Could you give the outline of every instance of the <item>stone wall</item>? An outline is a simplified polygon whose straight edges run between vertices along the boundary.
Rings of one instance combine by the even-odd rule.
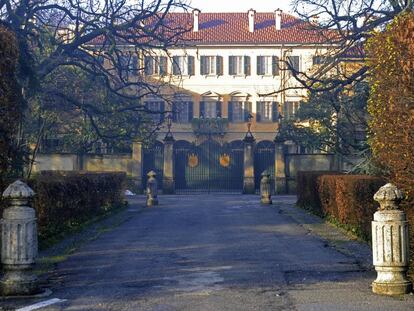
[[[71,171],[76,170],[99,171],[126,172],[129,177],[134,181],[134,190],[142,188],[142,178],[143,162],[142,149],[138,148],[140,146],[136,145],[133,154],[117,155],[87,155],[79,156],[72,154],[39,154],[34,165],[33,172],[37,172],[47,170],[52,170]],[[332,171],[336,169],[336,164],[334,154],[285,154],[279,161],[278,174],[275,174],[277,180],[278,188],[277,193],[281,194],[285,193],[296,194],[296,176],[298,171]]]

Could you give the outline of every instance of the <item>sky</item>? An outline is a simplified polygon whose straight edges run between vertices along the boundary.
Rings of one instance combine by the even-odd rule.
[[[199,8],[203,12],[247,12],[251,7],[258,12],[272,12],[278,8],[279,8],[286,12],[291,12],[290,5],[291,0],[227,0],[191,0],[191,6]]]

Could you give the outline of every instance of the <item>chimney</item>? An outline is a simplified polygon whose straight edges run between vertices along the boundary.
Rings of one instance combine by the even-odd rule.
[[[255,19],[255,15],[256,11],[252,9],[251,8],[248,12],[249,26],[249,32],[254,32]]]
[[[281,23],[282,11],[281,9],[277,9],[275,12],[275,26],[276,30],[281,30]]]
[[[202,12],[198,9],[195,9],[192,11],[193,15],[193,30],[194,32],[198,32],[199,30],[199,14]]]
[[[317,26],[318,24],[319,17],[318,15],[314,15],[311,17],[311,21],[312,25]]]

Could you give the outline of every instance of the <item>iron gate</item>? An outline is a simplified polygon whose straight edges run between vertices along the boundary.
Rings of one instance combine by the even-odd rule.
[[[260,142],[256,145],[254,157],[255,178],[255,182],[256,192],[260,191],[260,186],[261,174],[264,172],[270,173],[272,186],[271,188],[274,192],[275,168],[275,146],[274,142],[265,140]]]
[[[243,187],[243,141],[235,141],[228,143],[220,144],[211,138],[197,146],[193,143],[185,141],[180,141],[176,142],[174,147],[175,167],[175,186],[177,192],[190,192],[194,191],[207,192],[241,192]]]
[[[146,190],[147,177],[147,173],[152,170],[156,172],[158,184],[160,188],[162,188],[163,174],[163,164],[164,158],[163,152],[164,150],[162,142],[156,141],[153,145],[143,149],[143,186]]]

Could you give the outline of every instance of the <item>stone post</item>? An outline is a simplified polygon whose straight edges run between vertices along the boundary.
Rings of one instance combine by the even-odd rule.
[[[143,193],[143,161],[144,157],[143,150],[143,146],[142,142],[136,141],[134,141],[132,147],[132,152],[131,165],[129,169],[129,173],[133,180],[133,185],[134,189],[131,189],[137,193]]]
[[[408,269],[409,258],[408,225],[405,213],[399,209],[399,204],[403,198],[401,191],[392,184],[389,183],[379,189],[373,199],[380,203],[380,208],[374,215],[374,220],[372,223],[372,233],[373,263],[377,272],[377,278],[372,284],[372,289],[374,293],[385,295],[399,295],[409,293],[412,288],[412,284],[407,278],[406,274]]]
[[[255,140],[251,132],[248,132],[243,141],[244,143],[244,167],[243,190],[243,194],[255,194],[255,189],[254,166],[254,146]]]
[[[261,199],[261,203],[264,204],[272,204],[271,195],[271,183],[270,174],[266,173],[268,172],[263,172],[261,175],[260,189]]]
[[[285,162],[284,143],[284,139],[278,135],[277,135],[274,141],[275,143],[275,193],[279,194],[283,194],[287,193],[287,186]]]
[[[147,197],[146,205],[149,207],[153,206],[158,205],[158,185],[156,177],[157,175],[154,171],[150,171],[147,175],[148,176],[147,183],[147,187],[146,191]]]
[[[10,206],[4,210],[1,224],[2,232],[2,244],[1,259],[3,266],[4,273],[1,282],[1,290],[3,295],[7,296],[30,295],[36,294],[39,290],[36,277],[33,272],[33,268],[38,251],[37,228],[35,210],[30,207],[29,201],[35,194],[32,189],[22,182],[18,180],[7,187],[2,196],[10,201]]]
[[[163,194],[175,194],[174,166],[174,143],[175,141],[173,137],[171,132],[168,132],[164,139],[164,151],[163,174]]]

